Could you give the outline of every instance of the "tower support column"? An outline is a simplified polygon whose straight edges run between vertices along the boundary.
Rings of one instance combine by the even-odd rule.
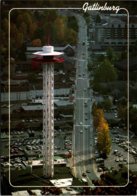
[[[43,66],[43,153],[43,175],[46,177],[53,177],[54,173],[54,63],[44,63]]]

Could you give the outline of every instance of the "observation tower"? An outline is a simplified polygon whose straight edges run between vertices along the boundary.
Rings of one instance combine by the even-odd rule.
[[[43,157],[43,173],[44,177],[48,178],[53,177],[54,173],[54,63],[60,63],[64,62],[64,59],[59,56],[63,54],[64,53],[54,51],[54,47],[47,45],[49,46],[44,46],[42,47],[42,51],[39,51],[32,54],[34,54],[34,58],[32,60],[33,62],[37,62],[43,66],[43,147],[42,151]]]

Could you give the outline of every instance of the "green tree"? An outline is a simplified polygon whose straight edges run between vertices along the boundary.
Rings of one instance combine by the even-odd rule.
[[[95,22],[98,23],[102,22],[101,21],[101,18],[99,14],[96,16]]]
[[[93,83],[93,89],[96,91],[98,91],[102,93],[107,94],[107,90],[108,92],[107,88],[104,87],[105,83],[108,83],[116,80],[117,78],[117,74],[116,70],[113,65],[112,65],[108,59],[105,59],[96,69],[95,71]]]
[[[94,79],[95,82],[111,82],[116,80],[117,78],[117,74],[116,70],[109,60],[107,59],[105,59],[100,66],[96,69]]]
[[[71,43],[69,44],[75,45],[77,41],[77,35],[76,31],[75,31],[72,29],[67,29],[67,33],[68,31],[67,35],[68,35],[66,39],[66,43]]]
[[[111,47],[107,49],[107,57],[108,59],[112,64],[116,61],[117,57],[115,51],[114,52],[113,47],[112,49]]]
[[[132,130],[136,135],[137,133],[137,108],[131,107],[130,106],[129,113],[129,118],[130,126]]]
[[[137,56],[137,40],[136,40],[133,45],[134,46],[130,47],[130,56],[133,57]]]
[[[109,98],[105,98],[103,102],[102,100],[102,102],[98,104],[98,106],[106,110],[109,110],[112,106],[112,100]]]
[[[35,73],[30,73],[29,76],[29,82],[33,84],[36,83],[37,79],[37,77]]]
[[[96,115],[96,111],[98,107],[97,106],[96,102],[93,102],[92,109],[92,114],[93,116]]]
[[[78,24],[76,18],[73,16],[69,17],[68,18],[67,23],[67,27],[70,28],[71,28],[75,31],[78,32]]]
[[[119,105],[118,108],[118,116],[122,121],[123,123],[127,124],[127,106],[125,105]]]
[[[14,76],[15,72],[16,64],[15,59],[11,57],[10,60],[10,71],[11,77]]]

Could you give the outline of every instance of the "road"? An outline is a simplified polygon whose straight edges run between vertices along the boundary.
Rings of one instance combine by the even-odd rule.
[[[96,179],[97,178],[95,170],[95,164],[92,159],[93,157],[92,153],[93,149],[93,130],[91,112],[92,102],[91,98],[92,96],[92,92],[89,87],[89,78],[87,65],[88,61],[87,39],[87,27],[86,23],[84,19],[81,15],[73,13],[77,20],[79,27],[78,40],[76,62],[76,74],[75,93],[74,114],[74,128],[72,138],[72,172],[74,176],[79,178],[83,178],[83,173],[87,174],[86,175],[86,178],[89,185],[92,185],[92,179]]]

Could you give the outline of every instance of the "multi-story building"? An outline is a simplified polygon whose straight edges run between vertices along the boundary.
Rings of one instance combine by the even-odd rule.
[[[127,19],[126,15],[124,15],[118,14],[120,15],[112,14],[111,15],[107,16],[102,15],[101,18],[101,22],[94,25],[94,31],[92,31],[92,36],[95,41],[95,45],[98,44],[103,48],[105,48],[109,46],[112,47],[117,48],[126,47],[127,43],[128,34],[126,33],[128,32],[127,30],[128,28]],[[132,16],[130,17],[129,28],[129,37],[130,45],[133,45],[137,39],[137,23],[135,19],[137,18],[136,16]],[[93,47],[94,49],[94,46]]]

